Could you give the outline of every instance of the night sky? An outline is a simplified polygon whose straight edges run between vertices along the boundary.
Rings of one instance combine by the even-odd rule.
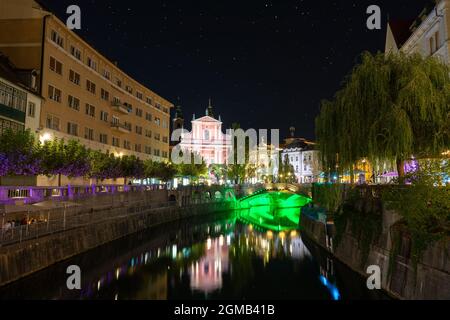
[[[176,105],[181,105],[187,124],[191,120],[193,112],[198,117],[204,115],[210,96],[213,102],[216,115],[220,114],[226,128],[236,121],[244,128],[266,129],[279,128],[282,136],[287,136],[289,126],[296,126],[296,135],[314,139],[314,119],[319,111],[320,101],[325,98],[331,98],[364,50],[375,52],[384,50],[387,18],[415,18],[429,1],[425,0],[352,0],[329,1],[309,0],[256,1],[246,0],[173,1],[155,0],[99,1],[91,0],[43,0],[44,4],[65,22],[67,17],[66,8],[73,3],[79,5],[82,12],[82,29],[78,33],[94,47],[111,60],[117,60],[122,69],[137,80]],[[380,31],[371,31],[366,28],[366,8],[372,4],[378,4],[382,10],[384,28]]]

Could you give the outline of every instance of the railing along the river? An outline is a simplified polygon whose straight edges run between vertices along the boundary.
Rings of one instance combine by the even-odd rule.
[[[40,210],[37,212],[29,212],[26,214],[28,218],[34,215],[39,215],[44,220],[37,222],[11,227],[5,227],[5,222],[2,229],[0,226],[0,247],[22,242],[27,240],[36,239],[56,233],[96,223],[110,219],[115,219],[140,214],[146,214],[153,211],[156,212],[162,208],[177,207],[177,201],[169,202],[152,203],[150,199],[145,200],[131,201],[122,201],[116,200],[116,202],[106,206],[93,206],[85,204],[81,206],[71,206],[65,205],[61,207]],[[210,203],[216,203],[216,200],[203,200],[200,202],[192,203],[191,206]]]

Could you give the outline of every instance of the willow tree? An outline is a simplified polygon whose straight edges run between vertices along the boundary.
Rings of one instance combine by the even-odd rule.
[[[335,96],[333,100],[322,102],[320,115],[316,119],[316,133],[322,154],[323,166],[331,171],[338,167],[339,171],[348,170],[352,171],[355,163],[362,158],[367,158],[374,164],[386,161],[396,162],[399,176],[404,176],[403,163],[413,155],[418,158],[433,157],[448,149],[450,145],[450,67],[435,58],[425,58],[419,55],[392,54],[388,55],[364,53],[360,64],[355,67],[350,75],[345,79],[343,87]]]

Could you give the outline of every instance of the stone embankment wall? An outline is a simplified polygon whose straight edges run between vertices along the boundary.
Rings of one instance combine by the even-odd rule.
[[[150,227],[190,217],[203,215],[209,213],[226,211],[232,209],[233,202],[216,202],[183,207],[176,206],[150,210],[135,214],[126,214],[126,207],[122,217],[112,219],[108,219],[81,227],[40,238],[0,248],[0,286],[19,279],[45,268],[51,265],[112,241]]]
[[[411,253],[411,239],[404,234],[400,240],[395,255],[392,254],[393,248],[390,231],[392,226],[398,219],[397,214],[391,211],[381,209],[382,221],[382,228],[381,235],[371,243],[367,260],[363,262],[361,243],[352,232],[351,224],[347,225],[338,246],[332,245],[333,237],[336,233],[335,227],[332,223],[327,225],[305,215],[301,216],[301,225],[304,233],[311,239],[323,247],[339,260],[364,276],[369,276],[366,272],[368,266],[375,265],[380,267],[382,274],[382,288],[392,296],[401,299],[450,299],[450,238],[430,246],[425,252],[421,260],[415,267],[410,257]],[[393,261],[389,262],[392,256]]]

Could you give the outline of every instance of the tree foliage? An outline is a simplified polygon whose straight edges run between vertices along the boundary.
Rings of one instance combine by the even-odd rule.
[[[391,55],[363,53],[361,62],[345,80],[343,88],[337,93],[332,101],[322,101],[320,114],[316,119],[316,131],[324,167],[333,172],[337,166],[341,170],[352,170],[352,165],[362,158],[367,158],[374,164],[388,161],[395,162],[404,161],[412,155],[421,158],[439,154],[450,147],[450,68],[435,58],[424,58],[418,54],[411,55],[399,54]]]
[[[28,130],[15,132],[7,128],[0,137],[0,161],[1,159],[0,172],[1,175],[34,175],[40,173],[41,155],[39,144],[34,135]]]

